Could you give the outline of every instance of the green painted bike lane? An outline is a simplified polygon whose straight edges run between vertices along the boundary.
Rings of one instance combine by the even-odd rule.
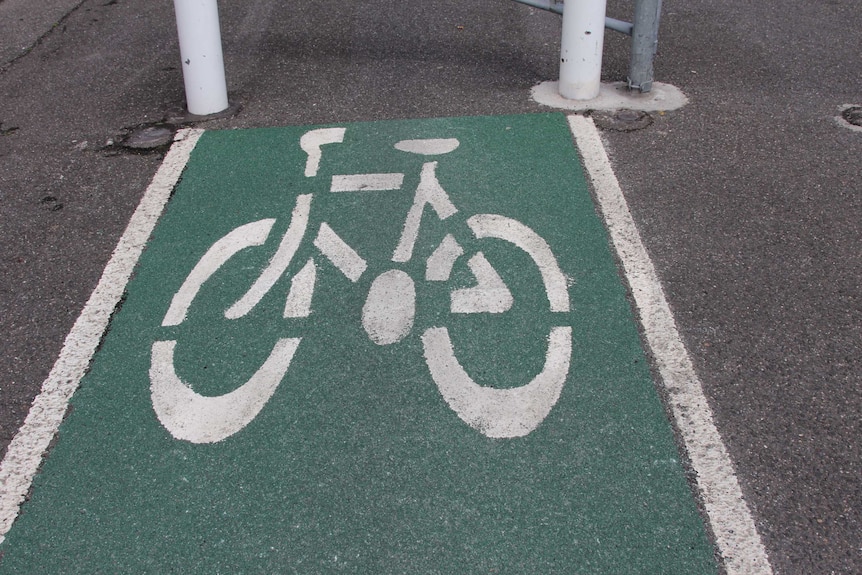
[[[715,556],[684,473],[669,422],[659,399],[602,221],[598,218],[564,115],[544,115],[420,120],[211,132],[203,133],[143,255],[118,309],[15,525],[2,545],[1,573],[680,573],[716,573]]]

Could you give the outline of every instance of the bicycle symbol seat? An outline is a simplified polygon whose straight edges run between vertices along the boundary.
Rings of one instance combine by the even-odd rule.
[[[543,370],[518,387],[502,388],[478,385],[459,363],[447,327],[429,327],[420,336],[427,368],[444,401],[465,424],[490,438],[514,438],[528,435],[542,423],[559,399],[568,375],[572,351],[572,328],[568,325],[550,326]],[[174,438],[195,443],[216,443],[238,432],[256,418],[285,378],[303,337],[279,338],[258,370],[231,392],[217,396],[199,395],[177,375],[173,360],[177,340],[157,340],[152,345],[150,370],[151,398],[156,417]],[[444,222],[458,211],[437,178],[438,161],[424,161],[418,185],[391,258],[394,267],[378,275],[372,282],[362,309],[361,324],[371,341],[380,346],[396,344],[413,331],[417,303],[414,277],[396,266],[411,261],[426,205]],[[527,254],[539,271],[549,310],[567,321],[570,305],[567,280],[547,242],[529,227],[510,217],[494,214],[476,214],[465,220],[475,240],[490,238],[502,240]],[[206,250],[175,293],[161,323],[162,327],[181,325],[203,284],[240,251],[264,245],[277,219],[269,218],[247,223],[232,230]],[[288,227],[272,257],[245,293],[223,312],[227,322],[246,316],[285,275],[309,229],[313,193],[297,195]],[[449,311],[453,314],[505,314],[514,302],[512,292],[482,252],[477,250],[466,262],[476,282],[472,287],[451,290]],[[367,270],[367,261],[326,222],[321,221],[312,241],[316,251],[354,284]],[[310,317],[319,264],[311,256],[291,278],[282,316],[285,320]],[[404,179],[403,172],[332,175],[330,191],[336,193],[401,189]],[[425,282],[447,282],[464,250],[451,233],[446,235],[425,262]],[[326,128],[307,131],[298,144],[307,155],[304,177],[316,179],[325,146],[343,142],[346,128]],[[427,157],[442,156],[459,148],[457,138],[402,140],[393,145],[398,151]]]

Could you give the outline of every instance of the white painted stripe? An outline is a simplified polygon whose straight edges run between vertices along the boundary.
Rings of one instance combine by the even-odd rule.
[[[260,246],[265,242],[276,219],[265,219],[241,226],[224,236],[209,248],[189,274],[184,282],[174,296],[167,312],[162,322],[162,326],[173,326],[178,325],[186,319],[189,307],[204,283],[233,256],[240,251],[249,247]]]
[[[393,269],[380,274],[372,283],[362,310],[362,325],[370,338],[376,345],[387,345],[398,342],[408,335],[414,323],[416,307],[416,294],[415,285],[411,277],[403,271]]]
[[[291,280],[291,287],[287,296],[285,306],[283,313],[283,318],[294,318],[307,317],[311,314],[311,310],[313,291],[316,279],[316,266],[313,258],[310,258],[303,267]]]
[[[772,571],[766,552],[749,509],[744,499],[729,456],[716,427],[698,376],[681,339],[657,275],[639,235],[593,120],[577,115],[569,116],[569,123],[592,183],[611,238],[622,264],[640,315],[647,342],[655,359],[678,426],[697,477],[697,483],[728,575],[771,575]]]
[[[426,281],[447,281],[451,274],[452,269],[457,258],[463,255],[464,251],[451,234],[447,234],[432,254],[426,261],[426,272],[425,277]]]
[[[306,152],[307,156],[306,166],[304,171],[306,177],[313,177],[317,175],[322,154],[321,146],[326,144],[339,143],[343,142],[344,135],[346,130],[345,128],[324,128],[310,131],[304,134],[300,139],[300,147]]]
[[[403,140],[396,143],[394,147],[401,151],[423,155],[438,155],[448,153],[458,148],[460,144],[459,140],[452,138],[446,139],[421,139]]]
[[[451,302],[450,307],[452,313],[472,314],[479,313],[504,313],[510,309],[514,301],[510,291],[500,276],[487,260],[482,252],[478,252],[468,261],[468,265],[478,284],[473,287],[455,290],[450,295]]]
[[[414,197],[414,201],[406,217],[401,238],[393,254],[392,261],[404,263],[411,259],[415,243],[417,239],[420,225],[425,205],[429,204],[442,221],[458,212],[439,182],[436,175],[437,162],[428,162],[423,165],[419,183]]]
[[[272,257],[267,266],[245,294],[224,313],[225,317],[229,319],[236,319],[244,316],[254,308],[279,279],[288,267],[305,233],[309,217],[312,198],[311,193],[297,196],[295,207],[292,212],[292,218],[287,230],[276,252]]]
[[[204,396],[197,393],[175,373],[174,352],[177,342],[173,340],[155,341],[152,346],[150,374],[152,406],[159,420],[174,438],[195,443],[213,443],[221,441],[240,431],[253,421],[272,396],[288,370],[301,338],[284,338],[277,341],[263,364],[247,381],[229,393],[218,396]]]
[[[144,194],[102,275],[99,282],[67,337],[57,360],[34,401],[22,426],[10,443],[0,467],[0,542],[4,538],[13,524],[39,465],[65,414],[69,400],[87,369],[113,312],[121,298],[133,270],[203,130],[183,130],[178,133],[174,143]]]
[[[404,173],[375,173],[371,174],[333,175],[330,190],[332,192],[382,191],[395,190],[399,190],[402,185],[404,177]]]
[[[367,266],[366,261],[331,229],[327,223],[322,222],[313,244],[346,276],[353,282],[358,281]]]
[[[562,273],[552,251],[545,240],[530,228],[514,219],[499,215],[491,214],[477,214],[467,220],[468,225],[478,239],[489,238],[503,239],[515,245],[527,253],[538,267],[545,287],[550,306],[551,312],[567,312],[571,309],[566,278]]]
[[[544,369],[524,386],[503,389],[478,385],[466,372],[457,360],[447,328],[429,328],[421,335],[425,359],[433,379],[445,401],[461,420],[487,437],[498,438],[525,437],[541,424],[559,399],[569,371],[572,349],[572,328],[568,326],[551,327]]]

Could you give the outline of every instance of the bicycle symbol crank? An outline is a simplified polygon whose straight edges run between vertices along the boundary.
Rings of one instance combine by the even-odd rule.
[[[526,436],[539,426],[559,399],[569,371],[572,349],[572,327],[559,325],[550,329],[544,367],[531,381],[519,387],[502,389],[478,385],[460,365],[446,327],[430,327],[421,336],[425,362],[442,398],[463,422],[490,438],[512,438]],[[199,395],[177,375],[174,366],[175,340],[156,341],[152,344],[150,374],[152,404],[158,419],[174,438],[195,443],[212,443],[224,440],[244,428],[260,413],[286,375],[302,337],[279,339],[255,374],[231,392],[218,396]],[[370,339],[380,346],[402,341],[412,330],[416,307],[415,281],[405,272],[394,268],[379,275],[372,283],[362,311],[362,324]],[[569,312],[570,306],[567,282],[546,240],[516,219],[494,214],[477,214],[466,220],[475,239],[494,238],[508,242],[526,253],[539,269],[551,312]],[[161,326],[181,325],[202,285],[239,251],[265,244],[276,219],[264,219],[239,226],[214,243],[196,264],[173,297]],[[312,194],[298,195],[289,225],[274,255],[246,293],[223,313],[228,320],[243,317],[251,311],[286,272],[308,228]],[[510,291],[481,251],[466,262],[477,282],[473,287],[457,289],[450,294],[450,312],[459,314],[504,313],[514,304]],[[429,205],[442,221],[458,212],[436,177],[437,161],[424,163],[412,205],[406,217],[401,237],[391,259],[400,264],[411,260],[425,205]],[[352,282],[358,281],[367,268],[366,261],[325,222],[321,222],[312,245]],[[317,266],[311,257],[292,278],[283,313],[284,318],[308,317],[311,313]],[[401,189],[403,173],[333,175],[330,191],[343,192]],[[426,260],[425,281],[447,281],[456,262],[465,252],[450,233]],[[321,145],[343,142],[344,127],[312,130],[301,138],[300,145],[307,155],[305,177],[316,177],[321,157]],[[454,138],[398,141],[396,150],[428,156],[451,153],[460,143]]]

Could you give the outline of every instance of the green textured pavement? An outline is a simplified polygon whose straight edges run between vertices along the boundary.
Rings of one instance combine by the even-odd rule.
[[[319,126],[207,132],[202,136],[127,289],[127,295],[72,402],[73,407],[17,521],[2,546],[1,573],[436,573],[697,574],[718,572],[712,548],[680,462],[671,427],[655,389],[624,288],[563,114],[347,123],[342,142],[323,145],[318,174],[308,177],[300,137]],[[467,423],[445,400],[429,370],[421,336],[432,328],[447,327],[460,366],[482,387],[522,387],[543,370],[551,328],[571,326],[571,360],[561,395],[537,428],[523,437],[493,438]],[[224,395],[250,379],[282,338],[302,338],[286,374],[262,409],[243,429],[211,444],[178,439],[157,417],[150,392],[153,342],[175,341],[175,372],[202,396]],[[541,275],[528,253],[505,240],[475,237],[467,222],[474,214],[495,214],[516,220],[546,240],[568,282],[569,312],[551,311]],[[376,277],[395,268],[407,274],[415,284],[415,314],[406,337],[386,346],[371,341],[361,317]],[[276,218],[265,244],[241,250],[204,283],[179,325],[161,325],[171,302],[191,270],[214,243],[242,225]],[[288,269],[248,315],[228,320],[223,313],[246,292],[267,265],[290,226],[298,195],[312,194],[309,226]],[[504,313],[451,313],[450,293],[476,282],[466,261],[481,250],[511,292],[514,304]],[[443,219],[426,205],[411,260],[391,261],[417,190],[423,163],[437,161],[436,176],[458,213]],[[313,243],[323,221],[368,264],[355,282],[344,276]],[[292,279],[309,258],[315,258],[317,275],[309,317],[282,317]],[[399,190],[330,192],[334,174],[404,173]],[[425,281],[426,261],[448,233],[464,248],[447,281]],[[427,158],[395,149],[396,142],[422,138],[458,139],[457,150]]]

